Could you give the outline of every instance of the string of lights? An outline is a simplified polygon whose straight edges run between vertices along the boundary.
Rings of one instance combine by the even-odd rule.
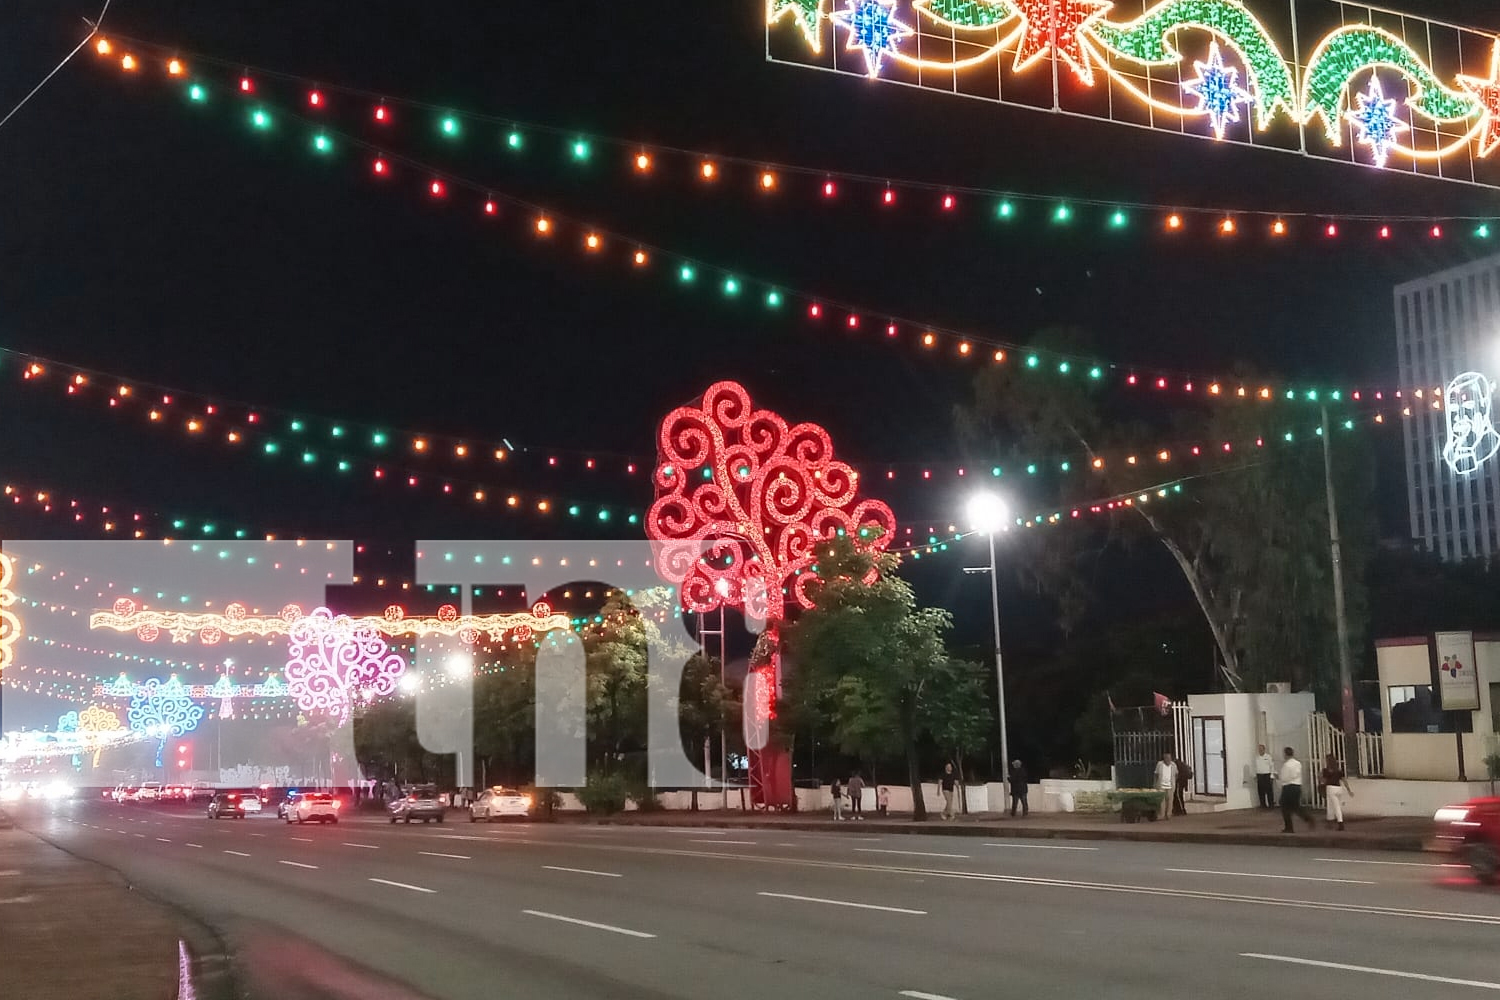
[[[309,99],[309,115],[278,109],[264,100],[253,76],[243,75],[232,90],[254,134],[273,136],[286,121],[304,133],[311,156],[331,159],[347,148],[366,158],[370,175],[395,184],[403,173],[414,178],[429,203],[450,204],[463,197],[480,217],[496,221],[518,220],[520,230],[541,243],[572,244],[585,256],[617,262],[634,274],[662,276],[684,292],[713,288],[726,306],[759,300],[767,315],[800,316],[811,329],[835,326],[853,334],[880,331],[872,340],[914,346],[961,362],[1022,363],[1027,371],[1146,389],[1156,384],[1210,399],[1306,400],[1333,396],[1358,401],[1379,395],[1395,397],[1400,390],[1296,385],[1245,385],[1225,376],[1028,349],[1017,342],[925,322],[755,277],[618,232],[593,225],[408,156],[388,152],[388,145],[367,140],[312,117],[320,107]],[[149,59],[126,52],[114,64],[127,74],[139,74],[148,64],[179,84],[189,104],[203,108],[221,97],[179,57]],[[574,155],[588,159],[590,146],[585,141],[574,145]],[[1181,214],[1168,217],[1168,229],[1183,228]],[[1338,223],[1329,223],[1326,232],[1331,239],[1340,236]],[[1209,393],[1210,385],[1221,386],[1217,397]],[[1065,209],[1062,222],[1072,218],[1072,209]],[[885,195],[895,204],[894,188]]]
[[[1482,243],[1500,233],[1500,218],[1466,214],[1431,215],[1328,212],[1245,206],[1198,206],[1127,199],[1113,200],[890,177],[642,141],[446,106],[235,61],[118,33],[94,44],[100,57],[118,57],[121,69],[137,73],[145,60],[187,80],[192,63],[191,87],[203,88],[200,100],[209,100],[209,88],[260,97],[277,87],[320,120],[357,122],[386,141],[420,128],[458,145],[478,136],[510,164],[540,167],[537,156],[528,156],[540,140],[550,143],[556,157],[579,169],[604,158],[622,172],[639,178],[666,177],[677,183],[734,190],[764,199],[806,193],[827,204],[849,203],[882,212],[911,208],[942,217],[976,211],[1006,225],[1035,220],[1055,229],[1090,223],[1109,233],[1155,228],[1172,235],[1203,234],[1224,240],[1258,233],[1280,242],[1301,232],[1332,240],[1357,233],[1376,240],[1391,240],[1407,229],[1438,241],[1461,232]]]

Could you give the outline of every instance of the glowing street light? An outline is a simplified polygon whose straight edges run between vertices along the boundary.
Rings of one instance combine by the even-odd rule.
[[[967,515],[972,530],[987,536],[989,551],[989,564],[988,568],[966,569],[966,573],[989,573],[991,585],[993,628],[1003,775],[1003,783],[1008,797],[1013,791],[1010,786],[1010,763],[1008,744],[998,593],[998,579],[995,540],[995,534],[1008,528],[1009,508],[1004,499],[994,493],[982,492],[971,497],[967,505]]]

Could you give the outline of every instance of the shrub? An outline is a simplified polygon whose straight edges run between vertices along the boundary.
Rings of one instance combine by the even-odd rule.
[[[629,790],[623,777],[595,772],[590,775],[585,786],[577,790],[578,797],[587,812],[592,815],[610,815],[623,811],[630,796]]]

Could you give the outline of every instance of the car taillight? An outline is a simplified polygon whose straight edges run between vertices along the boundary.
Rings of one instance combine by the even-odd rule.
[[[416,802],[418,798],[414,795],[408,796],[408,801],[412,802]]]
[[[232,801],[239,799],[238,795],[233,795],[233,794],[228,796],[228,799]]]

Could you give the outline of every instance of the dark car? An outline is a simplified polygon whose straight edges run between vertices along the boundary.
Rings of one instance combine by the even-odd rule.
[[[244,804],[239,793],[227,792],[219,792],[212,797],[207,808],[207,818],[211,819],[230,818],[244,819],[246,815]]]
[[[390,803],[388,807],[391,823],[403,821],[409,824],[414,819],[426,822],[444,822],[446,807],[436,791],[431,789],[413,789],[406,795]]]
[[[1492,884],[1500,878],[1500,797],[1473,799],[1461,805],[1449,806],[1437,811],[1435,819],[1439,826],[1437,836],[1438,845],[1455,853],[1466,862],[1480,881]]]

